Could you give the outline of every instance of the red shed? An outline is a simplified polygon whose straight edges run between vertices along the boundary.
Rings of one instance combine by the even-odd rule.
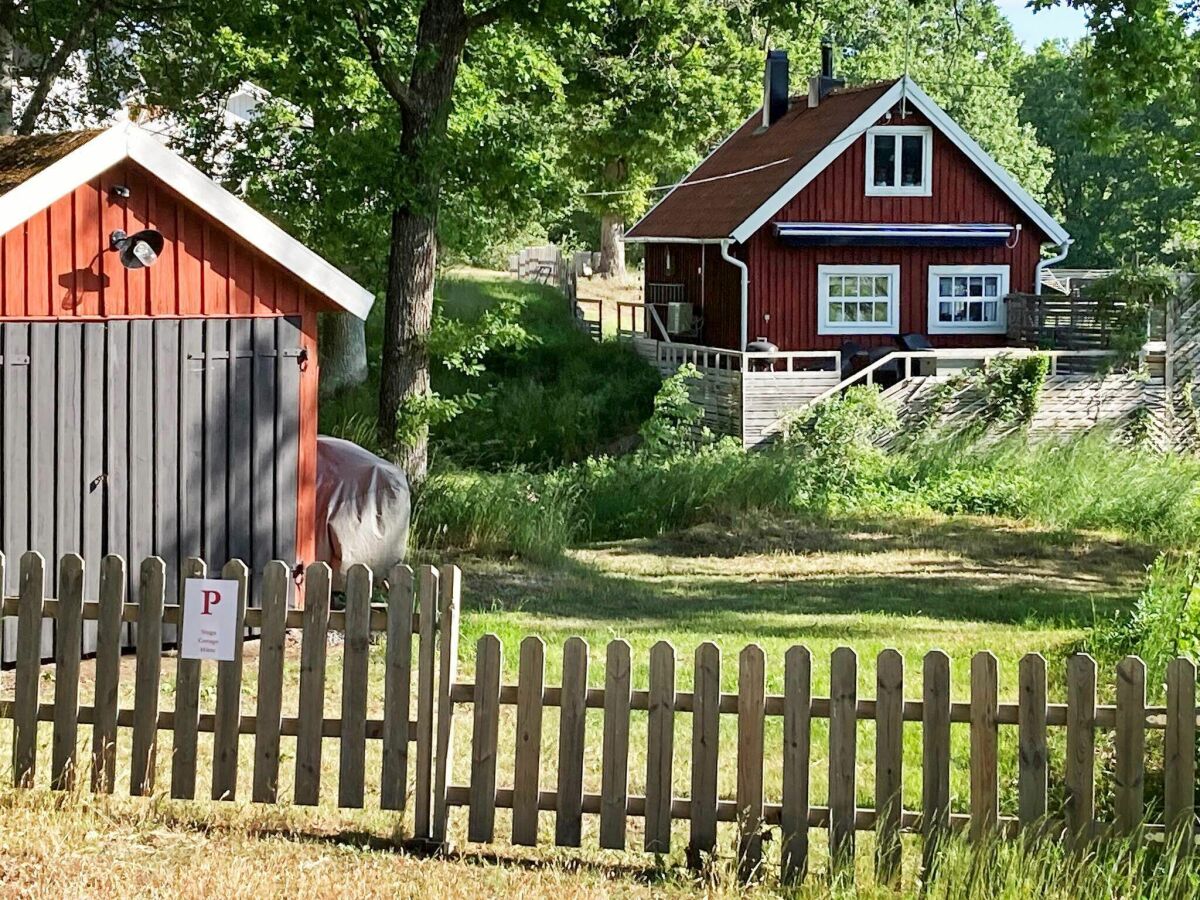
[[[318,311],[344,311],[366,318],[373,295],[137,127],[123,125],[104,131],[0,138],[0,393],[4,437],[0,465],[0,546],[11,561],[30,548],[53,560],[70,551],[84,555],[94,587],[100,557],[113,552],[135,562],[153,553],[166,559],[169,577],[176,578],[183,558],[200,555],[217,567],[230,558],[243,558],[254,572],[272,558],[299,565],[314,558],[318,364],[316,342]],[[15,590],[16,566],[10,564],[6,589]],[[11,660],[11,634],[4,630],[4,657]]]
[[[1071,239],[1060,225],[910,78],[848,88],[832,77],[831,55],[826,54],[823,73],[811,79],[809,95],[788,98],[786,55],[768,54],[764,104],[630,230],[626,240],[646,243],[647,336],[744,351],[748,342],[768,341],[783,351],[837,350],[849,341],[864,347],[895,345],[904,333],[924,334],[935,347],[997,346],[1006,344],[1005,294],[1038,291],[1043,245],[1058,247],[1064,256]]]

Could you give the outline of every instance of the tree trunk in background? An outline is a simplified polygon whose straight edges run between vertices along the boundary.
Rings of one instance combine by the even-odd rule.
[[[14,84],[15,80],[14,67],[14,44],[8,17],[11,13],[7,10],[0,15],[0,135],[12,135],[14,130]]]
[[[349,387],[359,386],[367,380],[368,372],[364,321],[349,313],[327,313],[320,316],[319,329],[320,353],[320,390],[322,395],[329,395]]]
[[[623,241],[625,225],[623,216],[613,213],[605,213],[601,220],[601,232],[599,274],[607,278],[615,278],[622,281],[626,278],[625,248]]]
[[[407,402],[427,396],[430,390],[428,340],[432,317],[436,256],[436,216],[419,214],[407,208],[393,213],[388,270],[385,336],[381,373],[379,422],[381,433],[395,448],[396,461],[405,471],[412,482],[420,483],[427,474],[428,424],[420,415],[412,416],[400,433],[401,411]]]

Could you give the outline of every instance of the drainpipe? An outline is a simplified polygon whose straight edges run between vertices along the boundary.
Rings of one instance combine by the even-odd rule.
[[[1035,269],[1035,275],[1034,294],[1039,296],[1042,292],[1042,272],[1045,267],[1061,262],[1067,257],[1070,247],[1074,239],[1069,238],[1062,243],[1057,247],[1061,251],[1058,255],[1039,260]]]
[[[729,254],[731,239],[723,239],[720,243],[721,258],[740,269],[740,349],[745,353],[748,342],[748,268],[746,263]]]

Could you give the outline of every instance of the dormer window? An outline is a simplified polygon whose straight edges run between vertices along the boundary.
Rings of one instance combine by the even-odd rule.
[[[868,130],[866,138],[866,194],[876,196],[930,196],[932,177],[932,128],[925,126],[880,126]]]

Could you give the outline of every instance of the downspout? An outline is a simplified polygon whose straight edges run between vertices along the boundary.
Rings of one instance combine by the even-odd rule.
[[[1075,241],[1071,237],[1058,245],[1061,252],[1055,256],[1039,260],[1035,268],[1035,275],[1034,294],[1039,296],[1042,292],[1042,272],[1045,267],[1056,264],[1063,261],[1068,256],[1070,245]]]
[[[735,266],[740,270],[740,350],[745,352],[748,342],[748,268],[746,263],[731,255],[729,251],[732,240],[727,238],[720,242],[721,258]]]

